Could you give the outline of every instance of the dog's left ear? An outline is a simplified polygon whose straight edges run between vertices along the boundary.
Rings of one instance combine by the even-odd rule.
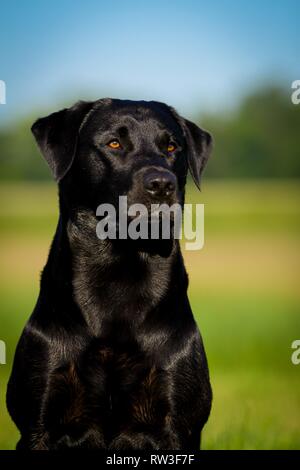
[[[187,155],[189,170],[198,189],[200,189],[200,180],[202,172],[211,153],[212,147],[212,138],[210,134],[206,131],[200,128],[195,124],[188,120],[182,119],[181,123],[182,123],[183,130],[186,138],[188,155]]]
[[[33,125],[31,129],[34,135],[41,152],[48,164],[56,181],[59,182],[66,174],[72,165],[76,150],[79,128],[84,118],[93,106],[94,102],[88,102],[80,101],[73,106],[51,114],[46,117],[38,119]]]

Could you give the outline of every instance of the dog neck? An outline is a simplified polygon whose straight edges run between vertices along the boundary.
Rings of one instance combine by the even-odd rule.
[[[173,289],[172,276],[176,271],[176,277],[180,283],[180,289],[187,290],[187,279],[182,260],[178,240],[162,240],[169,245],[159,249],[162,253],[157,253],[153,249],[148,252],[139,250],[136,241],[126,240],[98,240],[96,233],[97,218],[91,211],[79,210],[66,224],[71,255],[73,296],[91,330],[97,332],[102,331],[108,321],[112,324],[118,318],[118,324],[134,322],[135,324],[144,322],[149,314],[155,311]]]

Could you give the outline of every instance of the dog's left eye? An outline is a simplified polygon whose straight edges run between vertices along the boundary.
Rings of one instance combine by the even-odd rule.
[[[120,143],[117,139],[114,139],[112,140],[107,144],[110,148],[115,149],[119,149],[121,148],[121,144]]]
[[[168,145],[167,149],[168,153],[173,153],[176,149],[177,147],[175,143],[174,142],[170,142]]]

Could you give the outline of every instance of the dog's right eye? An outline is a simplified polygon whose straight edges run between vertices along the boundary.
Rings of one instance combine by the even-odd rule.
[[[119,149],[121,148],[121,144],[120,143],[117,139],[114,139],[112,140],[107,144],[110,148],[115,149]]]

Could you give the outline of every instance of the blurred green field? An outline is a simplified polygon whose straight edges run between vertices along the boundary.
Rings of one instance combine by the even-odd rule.
[[[300,181],[208,181],[204,182],[201,194],[189,186],[187,193],[187,202],[205,203],[205,248],[198,252],[183,252],[190,277],[190,299],[206,345],[214,393],[213,411],[203,434],[203,449],[300,449],[300,367],[291,363],[291,344],[294,339],[300,339],[299,291],[300,251]],[[25,323],[33,308],[37,296],[39,275],[47,256],[48,248],[55,229],[57,214],[55,184],[42,184],[21,185],[5,184],[0,189],[0,258],[1,262],[0,281],[0,339],[5,341],[7,346],[7,365],[0,365],[0,449],[14,449],[18,434],[6,411],[5,402],[5,389],[17,340]]]

